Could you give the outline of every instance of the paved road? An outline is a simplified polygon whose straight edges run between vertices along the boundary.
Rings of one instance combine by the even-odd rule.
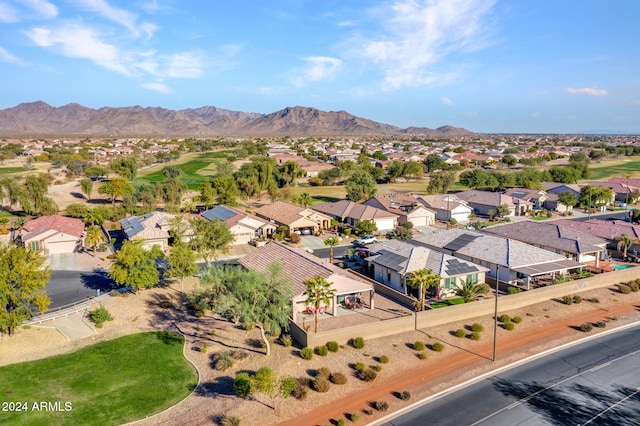
[[[640,425],[640,375],[636,373],[640,365],[640,324],[632,327],[596,338],[488,378],[431,402],[384,424],[389,426],[414,425],[565,425],[569,426],[604,425]]]
[[[45,288],[51,299],[52,303],[49,310],[58,308],[98,295],[98,289],[102,295],[116,287],[114,281],[104,272],[82,271],[53,271],[50,279]]]

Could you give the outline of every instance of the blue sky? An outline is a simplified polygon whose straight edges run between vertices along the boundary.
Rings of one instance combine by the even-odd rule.
[[[0,0],[0,109],[39,99],[55,107],[75,102],[91,108],[141,105],[180,109],[208,106],[250,112],[269,113],[291,106],[308,106],[327,111],[344,110],[358,116],[401,127],[454,125],[478,132],[503,133],[640,132],[640,2],[634,0],[399,0],[392,1],[332,0],[233,0]]]

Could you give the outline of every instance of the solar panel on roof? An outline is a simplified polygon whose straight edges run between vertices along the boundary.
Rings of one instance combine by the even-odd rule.
[[[216,206],[216,207],[205,212],[203,214],[204,217],[210,220],[220,220],[224,221],[231,218],[237,214],[221,206]]]
[[[469,234],[462,234],[442,247],[447,250],[457,251],[464,247],[471,242],[475,240],[478,236],[473,235]]]

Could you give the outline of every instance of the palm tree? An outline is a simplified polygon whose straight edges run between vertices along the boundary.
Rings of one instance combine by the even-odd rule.
[[[306,208],[309,207],[312,203],[312,198],[309,193],[305,192],[304,191],[298,198],[298,202]]]
[[[463,298],[464,302],[467,303],[476,300],[477,297],[482,294],[486,294],[491,290],[486,283],[478,283],[471,280],[467,278],[461,287],[456,287],[456,295]]]
[[[12,224],[14,228],[15,229],[19,229],[23,227],[27,221],[26,218],[22,217],[16,217],[12,220]]]
[[[622,255],[623,259],[627,259],[627,252],[628,250],[631,246],[639,241],[638,239],[633,239],[628,235],[624,233],[619,237],[620,239],[621,240],[617,243],[617,247],[618,251],[622,250],[623,251]]]
[[[5,217],[1,217],[0,220],[0,227],[2,228],[3,232],[8,233],[6,227],[6,226],[9,222],[9,218]]]
[[[304,281],[304,284],[308,287],[304,294],[307,298],[306,302],[307,306],[312,306],[315,310],[315,333],[318,333],[319,311],[320,307],[323,303],[327,307],[331,302],[331,300],[335,294],[335,290],[331,288],[332,283],[327,281],[322,277],[317,275],[313,278],[309,278]]]
[[[337,237],[331,237],[324,240],[324,245],[329,246],[330,248],[330,263],[333,263],[333,247],[339,244],[339,240]]]
[[[99,226],[93,225],[88,228],[85,238],[85,242],[93,249],[93,255],[95,258],[96,252],[96,248],[99,243],[104,240],[104,236]]]
[[[424,310],[426,295],[426,291],[428,288],[440,286],[441,278],[438,274],[434,274],[431,269],[421,269],[411,272],[407,280],[408,285],[413,288],[420,288],[421,296],[420,311]]]

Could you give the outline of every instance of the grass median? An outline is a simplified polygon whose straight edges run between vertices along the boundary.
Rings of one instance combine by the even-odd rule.
[[[130,335],[84,348],[72,353],[50,358],[0,367],[0,422],[4,425],[34,425],[38,424],[57,425],[117,425],[149,416],[175,404],[184,398],[195,388],[198,379],[196,370],[183,356],[184,337],[178,334],[166,332],[152,332]]]

